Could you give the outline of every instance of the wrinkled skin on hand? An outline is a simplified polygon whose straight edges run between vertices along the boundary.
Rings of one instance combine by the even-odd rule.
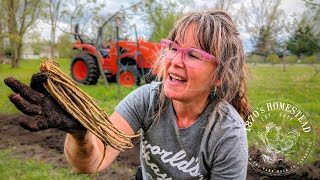
[[[8,77],[4,79],[5,84],[12,89],[16,93],[9,95],[10,101],[22,112],[27,115],[33,117],[31,120],[24,120],[26,119],[19,120],[20,126],[31,131],[36,131],[43,130],[51,128],[56,128],[74,135],[81,135],[85,134],[86,130],[80,123],[62,108],[59,104],[46,90],[42,84],[48,79],[47,73],[38,73],[33,75],[31,80],[30,87],[24,84],[12,77]]]

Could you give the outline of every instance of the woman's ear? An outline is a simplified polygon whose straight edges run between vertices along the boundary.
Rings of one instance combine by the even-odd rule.
[[[215,81],[214,80],[213,85],[214,87],[218,87],[222,85],[222,80],[220,79]]]

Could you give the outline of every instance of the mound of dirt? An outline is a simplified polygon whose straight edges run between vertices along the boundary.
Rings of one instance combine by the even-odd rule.
[[[0,149],[10,148],[14,149],[13,156],[22,159],[31,159],[44,162],[50,163],[57,167],[69,167],[68,163],[65,158],[63,153],[63,149],[64,141],[66,133],[55,129],[50,129],[39,132],[31,132],[20,127],[18,120],[21,118],[29,118],[28,116],[21,114],[10,115],[6,115],[2,114],[0,117]],[[120,154],[115,161],[111,166],[111,167],[95,175],[95,179],[130,179],[133,175],[140,164],[139,159],[139,147],[135,145],[135,147]],[[134,142],[137,144],[137,141]]]
[[[50,163],[58,167],[67,167],[69,166],[63,154],[63,148],[65,136],[64,132],[54,129],[50,129],[39,132],[31,132],[20,127],[18,122],[19,118],[30,118],[22,114],[8,115],[1,114],[0,117],[0,149],[9,148],[14,149],[13,156],[23,159],[30,159]],[[113,164],[105,170],[97,174],[94,179],[108,179],[117,180],[130,179],[133,175],[140,164],[139,159],[139,152],[138,139],[134,142],[137,146],[120,154]],[[307,164],[294,173],[286,176],[278,177],[269,176],[256,171],[249,166],[247,180],[265,179],[275,180],[284,179],[288,180],[293,179],[320,179],[320,160],[316,160],[313,165]],[[261,152],[253,147],[250,148],[250,156],[253,158],[260,158]],[[284,164],[279,164],[282,166],[289,166],[291,162],[287,162]]]
[[[300,179],[307,180],[319,180],[320,178],[320,160],[315,160],[317,161],[314,161],[313,165],[306,163],[303,165],[298,169],[290,174],[278,176],[272,176],[264,174],[256,170],[249,166],[248,167],[248,179],[252,180],[257,179],[279,180],[295,180],[297,179],[302,180]],[[262,165],[268,169],[275,169],[279,170],[284,169],[289,169],[295,163],[289,160],[285,160],[284,156],[283,158],[281,158],[284,160],[277,163],[271,164],[271,165],[266,163],[260,162],[260,165]],[[263,152],[252,145],[249,149],[250,155],[251,158],[258,162],[262,159]]]

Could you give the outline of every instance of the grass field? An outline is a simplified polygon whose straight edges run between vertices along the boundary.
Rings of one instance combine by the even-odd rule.
[[[5,149],[7,150],[0,150],[0,179],[12,180],[19,179],[67,179],[80,180],[91,179],[86,175],[79,175],[72,172],[71,169],[54,168],[54,166],[40,162],[36,162],[32,160],[26,160],[24,161],[10,156],[11,150],[9,149]]]
[[[0,149],[0,179],[74,179],[92,179],[85,175],[78,175],[72,172],[71,168],[65,169],[54,168],[52,165],[36,162],[31,160],[25,161],[12,157],[11,154],[12,149]],[[20,68],[11,70],[10,65],[0,65],[0,114],[4,113],[9,114],[19,112],[8,99],[8,95],[12,94],[12,91],[4,84],[3,79],[10,76],[14,77],[24,83],[29,84],[32,74],[39,72],[39,68],[40,60],[25,60],[20,63]],[[137,87],[120,87],[120,93],[118,96],[118,86],[115,84],[111,84],[107,88],[100,78],[100,80],[96,86],[81,86],[81,88],[91,96],[99,101],[99,106],[105,110],[108,114],[112,113],[114,108],[119,102],[122,99],[133,90]],[[60,63],[60,69],[69,75],[69,59],[61,59],[57,61]]]
[[[20,68],[16,69],[11,69],[9,65],[0,65],[0,80],[1,78],[0,85],[1,89],[0,96],[0,113],[12,113],[19,112],[11,104],[8,98],[7,99],[8,95],[12,94],[12,91],[4,84],[3,79],[6,77],[10,76],[14,77],[24,83],[29,84],[32,74],[39,72],[39,68],[40,60],[25,60],[20,63]],[[81,89],[88,93],[90,96],[99,101],[99,106],[105,110],[108,114],[112,113],[114,108],[119,102],[122,99],[133,90],[137,87],[133,86],[134,87],[128,87],[118,86],[114,83],[110,83],[108,87],[104,84],[100,77],[98,84],[94,86],[89,86],[79,85]],[[70,59],[60,59],[56,61],[58,61],[60,65],[60,69],[68,75],[70,76],[70,72],[69,67]],[[120,89],[119,91],[120,93],[118,95],[118,88]]]
[[[315,71],[313,67],[306,65],[291,65],[286,67],[286,72],[283,72],[281,66],[272,66],[266,65],[258,66],[250,66],[250,77],[248,85],[248,93],[251,104],[253,107],[264,101],[272,99],[279,99],[286,100],[298,105],[309,114],[313,121],[314,130],[317,136],[320,136],[319,119],[320,121],[320,75],[313,77]],[[0,65],[0,89],[0,113],[14,113],[18,112],[9,101],[7,96],[13,92],[3,84],[3,80],[5,77],[12,76],[29,85],[30,78],[32,74],[38,72],[40,60],[25,60],[20,63],[20,69],[11,69],[9,65]],[[121,99],[137,87],[120,87],[120,97],[118,94],[118,87],[116,84],[112,84],[106,87],[101,80],[94,86],[81,86],[82,89],[94,98],[100,101],[99,106],[105,110],[110,114]],[[11,154],[6,150],[0,150],[0,179],[2,179],[1,175],[5,166],[6,168],[6,177],[11,177],[9,172],[14,171],[12,174],[17,174],[12,166],[19,160],[8,158],[4,153]],[[34,165],[38,163],[26,161],[27,162],[19,162],[30,168],[35,172],[42,171],[43,164]],[[319,140],[316,140],[315,147],[312,155],[310,156],[309,161],[313,162],[314,158],[319,158],[320,150],[320,145]],[[69,74],[69,59],[59,59],[58,61],[61,65],[61,69],[66,73]],[[50,170],[43,172],[47,174],[50,173],[61,173],[70,178],[71,179],[75,179],[68,174],[68,172],[50,169],[51,166],[45,167]],[[253,143],[256,139],[256,137],[250,136],[248,142]]]
[[[293,153],[287,158],[296,161],[303,156],[308,146],[307,142],[315,138],[313,152],[309,157],[308,161],[312,163],[317,159],[319,159],[320,149],[320,142],[318,138],[320,134],[320,79],[320,74],[314,76],[315,70],[312,66],[306,65],[288,65],[285,72],[283,72],[282,66],[250,66],[250,77],[248,89],[248,95],[253,108],[264,101],[275,99],[274,100],[286,101],[296,105],[303,110],[306,114],[310,116],[313,127],[312,133],[300,133],[300,136],[296,146],[292,149]],[[297,129],[297,123],[293,124],[293,122],[283,120],[279,117],[273,117],[272,121],[281,125],[281,132],[287,132],[295,128]],[[258,131],[254,131],[248,134],[249,144],[259,144]],[[267,122],[257,121],[256,120],[257,126],[265,126]]]

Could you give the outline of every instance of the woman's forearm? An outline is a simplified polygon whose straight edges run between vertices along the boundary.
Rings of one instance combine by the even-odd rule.
[[[101,160],[103,152],[103,148],[101,149],[100,147],[102,144],[100,140],[101,145],[99,145],[99,139],[91,133],[88,130],[85,135],[82,137],[76,137],[69,134],[67,134],[64,147],[64,152],[67,160],[70,164],[72,166],[73,170],[79,173],[82,173],[91,174],[95,172]]]
[[[64,147],[64,152],[68,162],[69,162],[75,172],[82,173],[91,174],[101,170],[105,168],[111,164],[114,159],[119,155],[120,151],[115,149],[110,146],[105,147],[101,140],[94,135],[88,131],[84,132],[79,132],[79,131],[71,135],[72,134],[67,134]],[[124,133],[128,135],[134,135],[134,131],[125,119],[115,111],[110,117],[112,124],[119,130]],[[102,159],[104,152],[105,149],[105,156],[100,166],[99,165]],[[99,169],[97,170],[98,165]]]

